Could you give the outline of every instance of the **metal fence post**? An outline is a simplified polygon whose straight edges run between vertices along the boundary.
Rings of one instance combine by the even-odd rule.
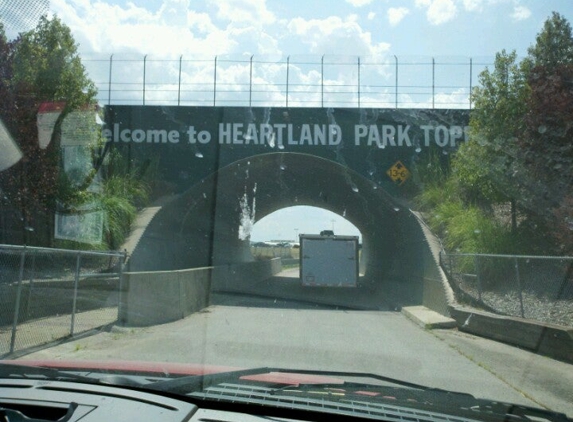
[[[214,61],[214,73],[213,92],[213,106],[217,105],[216,104],[216,100],[217,84],[217,56],[215,56]]]
[[[124,278],[123,280],[124,272],[124,265],[126,261],[127,257],[127,251],[125,250],[120,258],[119,277],[118,290],[119,288],[118,295],[118,311],[117,320],[121,325],[121,320],[123,308],[122,304],[124,299],[124,295],[123,291],[124,287]]]
[[[249,107],[251,107],[252,103],[252,83],[253,65],[253,59],[254,55],[253,54],[250,58],[250,70],[249,89]]]
[[[79,280],[81,254],[78,253],[76,260],[76,267],[74,284],[73,303],[71,319],[71,325],[70,334],[72,337],[74,333],[75,323],[75,318],[77,303],[77,296]]]
[[[29,281],[28,296],[26,308],[26,318],[28,318],[30,313],[30,308],[31,300],[33,292],[34,285],[35,271],[35,262],[36,254],[35,251],[32,255],[32,267],[31,269]]]
[[[395,108],[398,108],[398,59],[396,55],[394,55],[395,61]]]
[[[470,68],[469,94],[469,108],[471,111],[472,107],[472,96],[471,98],[472,90],[472,80],[473,74],[472,76],[473,70],[473,65],[472,58],[470,58],[469,66]]]
[[[432,109],[436,108],[435,107],[435,59],[436,58],[432,57]]]
[[[361,68],[361,63],[360,56],[358,56],[357,63],[357,73],[358,87],[357,96],[358,104],[358,108],[362,107],[361,106],[360,102],[361,100],[360,95],[361,97],[361,92],[360,88],[361,82],[361,72],[360,74]]]
[[[321,106],[323,109],[324,105],[324,55],[322,55],[321,60]]]
[[[181,93],[181,85],[182,67],[182,55],[180,55],[179,62],[179,66],[178,85],[178,99],[177,103],[178,107],[180,105]]]
[[[474,255],[474,263],[476,274],[478,293],[478,298],[479,302],[482,302],[482,285],[481,281],[479,255],[475,254],[477,255]]]
[[[108,91],[108,104],[109,106],[111,102],[111,98],[112,80],[112,70],[113,58],[113,54],[110,55],[109,66],[109,72]]]
[[[143,64],[143,105],[145,105],[146,89],[146,63],[147,53],[144,57]]]
[[[516,274],[518,286],[519,296],[520,305],[521,317],[524,318],[524,308],[523,301],[522,286],[520,278],[519,263],[517,258],[514,258],[514,261]]]
[[[285,95],[286,99],[286,106],[288,109],[289,95],[289,81],[290,61],[290,56],[291,55],[287,56],[286,77],[286,91]]]
[[[19,277],[17,293],[15,306],[14,313],[13,325],[12,330],[10,348],[10,353],[13,353],[15,347],[16,333],[19,315],[19,310],[21,297],[21,293],[23,280],[23,275],[26,256],[26,248],[24,245],[24,250],[22,251],[20,265]]]

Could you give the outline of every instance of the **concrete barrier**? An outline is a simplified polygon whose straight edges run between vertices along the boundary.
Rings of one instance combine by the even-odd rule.
[[[129,326],[147,326],[169,322],[184,318],[192,313],[202,309],[208,305],[208,295],[212,274],[212,268],[195,268],[195,269],[149,272],[128,272],[124,274],[120,296],[119,324]]]
[[[247,264],[232,264],[214,267],[212,283],[211,287],[212,291],[241,292],[246,288],[251,287],[253,283],[267,279],[278,273],[282,270],[281,258],[275,258],[268,260],[257,261]]]
[[[181,270],[145,272],[126,272],[123,279],[120,297],[120,303],[119,324],[127,326],[150,326],[175,321],[183,318],[208,306],[210,291],[242,291],[246,286],[268,278],[281,271],[281,265],[280,258],[270,260],[241,264],[233,264],[215,267],[196,268]]]
[[[454,305],[449,307],[451,317],[455,319],[460,330],[473,334],[492,339],[529,350],[552,358],[561,360],[573,364],[573,328],[565,327],[512,317],[492,314],[487,312],[464,308],[458,305]]]

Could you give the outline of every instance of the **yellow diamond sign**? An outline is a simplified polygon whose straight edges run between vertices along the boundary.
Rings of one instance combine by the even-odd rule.
[[[398,183],[401,185],[410,177],[410,172],[399,160],[388,169],[387,174],[391,178],[393,182]]]

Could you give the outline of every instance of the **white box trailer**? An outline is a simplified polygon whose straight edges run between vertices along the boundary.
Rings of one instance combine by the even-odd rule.
[[[358,236],[350,236],[334,235],[330,230],[317,235],[303,234],[299,235],[300,253],[300,278],[303,286],[357,287],[359,272],[359,241]]]

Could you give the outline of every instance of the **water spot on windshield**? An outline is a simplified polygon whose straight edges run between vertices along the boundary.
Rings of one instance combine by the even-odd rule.
[[[239,239],[245,241],[250,237],[255,222],[256,200],[256,196],[257,184],[255,183],[253,190],[252,202],[249,206],[249,198],[245,186],[245,192],[239,203],[241,211],[239,231],[238,235]]]
[[[287,168],[285,164],[280,164],[280,169],[283,171],[287,169],[285,168]]]
[[[422,150],[423,149],[419,146],[417,146],[415,150],[416,153],[420,153]]]
[[[353,192],[357,193],[359,192],[359,188],[354,184],[352,184],[352,188],[351,186]]]
[[[399,212],[400,210],[400,208],[399,207],[395,207],[392,209],[396,212]]]
[[[199,158],[203,158],[204,157],[202,153],[198,151],[195,153],[195,157]]]
[[[542,125],[538,127],[538,132],[541,134],[545,133],[547,131],[547,127],[544,125]]]

